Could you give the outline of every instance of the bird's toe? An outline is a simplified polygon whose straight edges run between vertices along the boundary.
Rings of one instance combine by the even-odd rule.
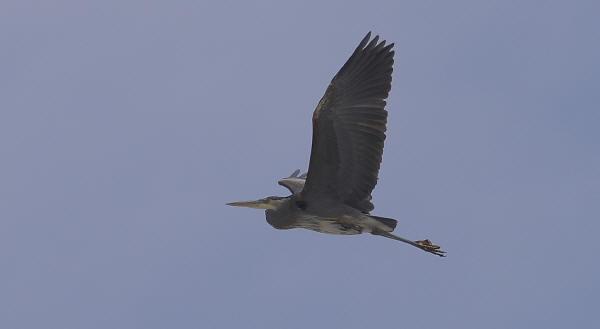
[[[427,239],[423,240],[415,241],[415,243],[423,250],[432,253],[441,257],[445,257],[445,251],[440,250],[440,246],[435,245],[431,243],[431,241]]]

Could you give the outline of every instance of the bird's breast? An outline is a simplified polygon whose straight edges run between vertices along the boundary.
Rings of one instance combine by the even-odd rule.
[[[346,235],[360,234],[363,232],[363,228],[358,224],[336,218],[330,218],[315,216],[303,216],[297,220],[295,227],[307,229],[323,233],[331,234]]]

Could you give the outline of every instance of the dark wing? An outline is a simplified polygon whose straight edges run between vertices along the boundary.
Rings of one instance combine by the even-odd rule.
[[[292,173],[289,177],[283,178],[278,181],[278,184],[287,188],[293,194],[297,194],[302,191],[302,190],[304,186],[306,177],[306,173],[299,176],[300,170],[298,169]]]
[[[361,42],[349,59],[332,80],[313,114],[313,129],[312,148],[307,179],[302,194],[303,198],[317,200],[327,198],[345,203],[367,213],[372,210],[371,193],[377,182],[384,144],[387,119],[386,100],[391,87],[393,59],[394,53],[392,49],[394,44],[385,45],[385,40],[378,44],[379,36],[370,40],[370,31]]]

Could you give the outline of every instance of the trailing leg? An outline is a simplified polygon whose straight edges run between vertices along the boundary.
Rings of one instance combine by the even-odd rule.
[[[431,243],[428,239],[425,240],[413,241],[397,236],[391,233],[379,230],[375,230],[371,233],[374,235],[378,235],[382,236],[409,244],[413,246],[441,257],[445,257],[445,251],[440,250],[440,247]]]

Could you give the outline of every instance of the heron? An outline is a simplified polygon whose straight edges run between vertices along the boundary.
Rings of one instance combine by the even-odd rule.
[[[379,35],[372,38],[370,31],[361,41],[347,61],[333,78],[315,109],[312,118],[312,144],[308,170],[306,174],[299,175],[298,169],[288,177],[279,180],[279,184],[289,189],[291,195],[285,197],[271,196],[253,201],[231,202],[226,205],[259,209],[264,209],[267,222],[276,229],[302,228],[324,233],[343,235],[369,233],[403,242],[435,255],[444,257],[446,253],[428,239],[414,241],[392,234],[397,225],[397,220],[369,214],[374,208],[371,194],[377,182],[386,136],[387,115],[386,102],[391,86],[394,57],[394,43],[386,44],[385,40],[379,42]]]

